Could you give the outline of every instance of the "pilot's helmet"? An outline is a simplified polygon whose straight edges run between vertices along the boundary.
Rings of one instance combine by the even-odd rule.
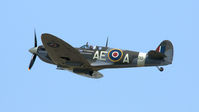
[[[93,46],[91,44],[90,49],[93,49]]]

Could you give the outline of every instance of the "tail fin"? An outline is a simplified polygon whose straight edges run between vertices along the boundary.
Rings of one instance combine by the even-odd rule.
[[[162,41],[160,45],[157,47],[156,52],[157,52],[161,53],[165,55],[164,59],[165,63],[163,64],[172,64],[173,58],[173,52],[174,52],[172,43],[170,42],[172,41],[167,40],[163,40],[165,41]]]

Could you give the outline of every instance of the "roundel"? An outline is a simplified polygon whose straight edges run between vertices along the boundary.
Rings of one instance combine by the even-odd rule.
[[[118,49],[111,49],[108,53],[108,57],[110,61],[115,62],[121,61],[119,60],[122,58],[123,54],[122,50]]]
[[[55,48],[59,47],[59,44],[55,43],[52,43],[50,42],[46,44],[49,46]]]

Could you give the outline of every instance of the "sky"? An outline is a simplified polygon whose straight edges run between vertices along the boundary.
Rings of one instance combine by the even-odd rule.
[[[0,0],[0,38],[1,42],[0,46],[1,50],[0,61],[0,112],[199,112],[199,80],[198,61],[199,51],[198,53],[199,29],[199,2],[196,0],[119,0],[70,0],[31,0]],[[68,71],[64,71],[56,70],[56,66],[45,63],[37,58],[31,71],[28,71],[28,66],[33,55],[27,51],[34,46],[34,29],[36,29],[39,46],[42,44],[40,37],[42,33],[49,33],[55,35],[69,43],[75,47],[79,47],[87,42],[93,45],[99,45],[104,46],[106,41],[106,37],[109,36],[109,47],[145,52],[156,48],[162,40],[171,40],[174,46],[174,57],[173,64],[165,67],[165,72],[159,72],[156,67],[127,68],[117,69],[107,69],[99,71],[105,76],[100,79],[92,79],[80,76]]]

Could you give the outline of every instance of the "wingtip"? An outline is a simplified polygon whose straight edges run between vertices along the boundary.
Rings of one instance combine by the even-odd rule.
[[[52,35],[47,33],[43,33],[42,35],[41,33],[41,38],[48,38],[54,36]]]

